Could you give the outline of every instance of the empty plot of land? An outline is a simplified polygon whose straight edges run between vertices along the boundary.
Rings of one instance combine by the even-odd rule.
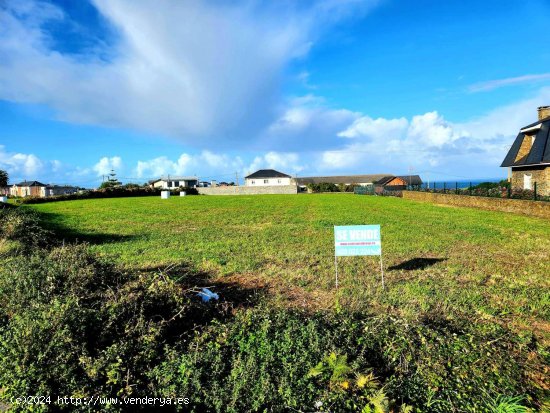
[[[412,318],[424,311],[466,312],[477,321],[496,320],[516,330],[534,334],[547,343],[549,339],[550,300],[548,275],[550,271],[550,221],[504,213],[461,208],[448,208],[396,198],[359,196],[340,194],[290,196],[283,195],[209,197],[201,196],[163,199],[149,197],[70,201],[28,206],[43,213],[47,223],[70,240],[88,241],[92,249],[104,255],[113,256],[121,264],[145,270],[181,264],[214,280],[261,287],[269,292],[267,299],[277,304],[319,308],[339,305],[375,311],[390,311]],[[342,258],[340,266],[340,290],[334,291],[333,225],[381,224],[387,291],[381,291],[377,257]]]

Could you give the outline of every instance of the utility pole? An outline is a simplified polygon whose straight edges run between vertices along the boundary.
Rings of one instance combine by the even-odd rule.
[[[238,172],[235,172],[236,180],[236,186],[239,186],[239,183]]]

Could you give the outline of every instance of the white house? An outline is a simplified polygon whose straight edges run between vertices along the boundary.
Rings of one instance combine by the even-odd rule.
[[[255,172],[245,177],[245,186],[280,186],[289,185],[293,184],[291,176],[272,169],[263,169]]]
[[[199,181],[197,176],[167,176],[155,180],[149,181],[149,185],[153,188],[160,188],[167,189],[183,187],[187,187],[189,188],[197,186]]]

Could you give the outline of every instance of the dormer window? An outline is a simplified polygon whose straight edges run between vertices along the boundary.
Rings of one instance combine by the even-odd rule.
[[[517,162],[528,157],[535,140],[536,136],[536,132],[535,132],[531,134],[525,134],[519,150],[514,161],[515,162]]]

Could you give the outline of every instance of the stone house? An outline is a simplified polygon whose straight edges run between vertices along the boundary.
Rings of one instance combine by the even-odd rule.
[[[510,168],[509,180],[513,189],[520,189],[533,190],[536,182],[537,192],[541,195],[550,196],[550,106],[543,106],[538,108],[538,121],[524,127],[520,131],[500,167],[506,167]]]

